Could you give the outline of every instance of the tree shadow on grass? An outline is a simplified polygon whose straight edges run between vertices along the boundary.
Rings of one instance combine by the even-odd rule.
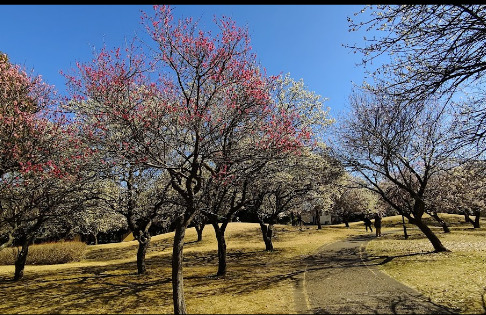
[[[217,294],[248,294],[257,291],[266,290],[285,280],[294,280],[305,271],[305,264],[299,259],[283,260],[276,260],[272,258],[279,255],[279,249],[270,252],[263,250],[249,250],[241,249],[227,252],[227,272],[225,276],[216,277],[218,264],[217,251],[208,253],[195,255],[191,258],[202,266],[206,267],[206,274],[189,274],[184,278],[193,282],[194,286],[198,288],[200,294],[211,296]],[[208,286],[208,277],[211,281]]]
[[[344,301],[341,303],[337,303],[323,307],[316,307],[311,310],[311,314],[459,314],[458,310],[453,310],[438,304],[434,303],[429,299],[425,299],[423,296],[406,293],[401,293],[400,295],[392,296],[368,296],[366,300],[355,303]]]
[[[156,312],[158,305],[169,307],[171,303],[170,269],[164,268],[158,272],[154,265],[153,270],[146,275],[137,275],[135,262],[101,266],[85,267],[45,272],[35,272],[26,274],[22,280],[15,282],[9,279],[0,278],[0,291],[4,301],[0,306],[0,313],[17,313],[21,312],[36,313],[66,313],[70,312],[81,313],[113,313],[117,312],[128,313],[136,312],[139,307],[149,307]]]
[[[77,267],[47,271],[27,272],[21,281],[13,281],[8,277],[0,277],[0,295],[4,303],[0,304],[0,313],[124,313],[163,313],[172,312],[171,255],[152,256],[146,260],[148,274],[137,275],[136,262],[118,263],[101,266]],[[240,249],[228,252],[228,274],[224,277],[210,277],[217,272],[217,251],[184,253],[184,289],[187,300],[210,297],[221,294],[246,294],[270,288],[281,281],[294,278],[305,270],[301,260],[278,261],[278,250],[271,252]]]
[[[416,256],[417,257],[425,256],[427,255],[436,254],[436,252],[432,251],[428,251],[430,252],[424,252],[414,253],[399,255],[387,255],[371,256],[367,256],[367,260],[366,264],[369,266],[374,265],[383,265],[388,263],[397,258],[412,257]]]
[[[87,261],[108,261],[127,258],[132,257],[136,254],[139,246],[138,242],[134,242],[134,243],[127,246],[106,248],[102,246],[98,246],[88,247],[84,260]],[[155,252],[161,252],[170,247],[171,249],[172,243],[168,240],[151,241],[147,249],[147,254]]]
[[[0,313],[138,313],[172,313],[171,254],[164,254],[147,258],[147,274],[137,275],[136,262],[113,263],[105,266],[94,266],[26,273],[23,280],[16,282],[0,277],[0,296],[4,302],[0,305]],[[249,294],[269,289],[284,281],[298,282],[306,271],[330,268],[351,268],[357,265],[385,263],[396,257],[371,257],[363,262],[355,248],[346,248],[330,253],[324,251],[306,258],[281,259],[279,248],[272,252],[250,248],[243,248],[236,250],[227,250],[227,274],[223,277],[214,277],[218,268],[217,250],[207,251],[188,251],[184,253],[184,292],[187,300],[211,298],[222,294],[237,295]],[[361,242],[371,238],[368,234],[354,238],[350,242]],[[136,256],[136,251],[131,247],[132,257]]]
[[[436,254],[434,251],[421,252],[398,255],[382,255],[378,256],[370,255],[360,249],[360,244],[363,244],[373,238],[368,235],[359,235],[349,239],[346,243],[351,246],[342,248],[335,250],[322,250],[315,254],[305,258],[304,261],[307,265],[307,270],[318,270],[338,268],[351,268],[368,267],[382,265],[390,262],[394,259],[414,256],[418,257]]]

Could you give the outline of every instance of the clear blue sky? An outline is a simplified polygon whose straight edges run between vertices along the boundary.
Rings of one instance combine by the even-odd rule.
[[[364,5],[177,5],[172,5],[176,17],[192,17],[201,19],[201,26],[212,25],[213,15],[219,16],[225,15],[234,19],[239,26],[248,26],[251,38],[251,44],[260,62],[267,70],[268,74],[290,73],[295,80],[302,79],[308,88],[325,98],[330,98],[324,104],[330,107],[332,117],[345,111],[348,96],[352,87],[352,82],[361,83],[364,76],[362,67],[355,67],[360,57],[341,45],[360,41],[363,34],[348,33],[347,17],[362,9]],[[145,32],[140,22],[141,10],[151,14],[153,10],[151,5],[0,5],[0,51],[8,54],[11,62],[23,65],[41,75],[45,81],[56,86],[61,93],[65,93],[65,80],[59,73],[60,69],[66,71],[72,68],[76,61],[89,61],[92,57],[93,46],[98,50],[105,43],[109,48],[124,45],[126,39],[132,38],[136,34],[141,35]]]

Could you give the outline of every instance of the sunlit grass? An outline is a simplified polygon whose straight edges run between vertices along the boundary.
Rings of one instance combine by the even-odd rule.
[[[278,224],[274,241],[275,251],[266,253],[258,223],[230,223],[227,232],[228,272],[225,277],[215,278],[217,267],[217,247],[214,232],[210,225],[205,228],[202,242],[196,242],[197,236],[193,228],[187,230],[184,251],[184,287],[188,313],[238,314],[271,313],[292,314],[297,312],[294,296],[297,282],[305,269],[303,259],[325,245],[352,235],[363,234],[365,230],[362,222],[355,222],[345,229],[344,224],[324,227],[318,231],[315,226],[306,226],[302,231],[295,227]],[[40,266],[26,265],[24,280],[16,283],[10,280],[13,276],[13,266],[0,266],[0,313],[80,313],[93,314],[122,313],[172,313],[171,261],[173,233],[155,236],[147,253],[147,275],[136,275],[136,241],[88,246],[83,260],[73,263]],[[484,313],[482,296],[485,292],[486,282],[486,221],[481,221],[483,227],[479,230],[464,222],[462,216],[444,216],[451,227],[452,233],[445,235],[439,227],[433,227],[445,245],[452,252],[442,253],[432,253],[433,248],[417,229],[407,223],[410,239],[404,240],[401,231],[401,217],[391,217],[383,219],[383,232],[400,231],[369,242],[367,248],[370,255],[378,261],[387,262],[380,266],[389,275],[431,297],[433,301],[454,308],[463,313]]]
[[[348,230],[344,225],[324,226],[322,230],[307,226],[301,231],[293,226],[277,225],[274,243],[275,251],[266,253],[258,223],[231,223],[227,230],[228,274],[223,278],[215,277],[217,269],[217,247],[214,231],[210,225],[205,228],[202,242],[195,242],[197,236],[193,227],[186,232],[184,255],[184,286],[188,313],[238,314],[271,313],[296,313],[294,298],[295,284],[299,275],[305,268],[302,258],[314,252],[320,247],[340,239],[363,232],[362,224],[354,222]],[[147,253],[147,275],[136,275],[136,241],[121,243],[88,246],[85,259],[79,262],[60,265],[40,266],[26,266],[24,280],[15,283],[9,280],[13,274],[13,266],[0,266],[0,293],[3,302],[0,306],[0,313],[151,313],[173,313],[170,261],[173,233],[152,237],[152,243]]]
[[[384,236],[369,243],[366,248],[369,255],[388,261],[379,267],[394,278],[404,283],[431,298],[433,302],[445,305],[466,314],[474,314],[485,313],[486,275],[486,220],[482,220],[482,229],[473,229],[470,223],[461,223],[463,216],[447,215],[441,215],[451,226],[451,233],[444,233],[441,228],[434,228],[434,231],[438,236],[443,244],[451,252],[433,253],[433,247],[420,231],[414,228],[408,230],[410,238],[406,241],[402,234]]]

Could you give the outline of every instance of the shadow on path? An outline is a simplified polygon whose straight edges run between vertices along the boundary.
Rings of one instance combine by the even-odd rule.
[[[456,312],[444,306],[435,304],[415,290],[395,280],[379,270],[377,266],[386,263],[397,257],[392,256],[372,257],[367,257],[363,249],[367,242],[375,237],[371,234],[354,237],[327,245],[319,249],[317,253],[305,259],[306,265],[306,271],[298,282],[295,296],[298,313],[315,314],[456,314]]]

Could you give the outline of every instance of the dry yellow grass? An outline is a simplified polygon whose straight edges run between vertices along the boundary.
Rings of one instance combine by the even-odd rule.
[[[321,246],[363,231],[362,223],[353,223],[348,230],[342,226],[325,226],[321,231],[311,226],[301,231],[295,227],[280,225],[276,227],[275,251],[266,253],[258,224],[246,223],[230,223],[227,233],[228,273],[223,279],[214,277],[217,270],[217,247],[213,229],[210,225],[205,228],[202,242],[194,242],[197,238],[194,228],[187,230],[184,254],[184,284],[188,313],[234,314],[277,313],[291,314],[296,312],[294,301],[295,282],[304,269],[302,258],[314,252]],[[147,253],[147,275],[136,275],[136,241],[130,242],[89,246],[84,261],[60,265],[38,266],[25,266],[25,279],[19,282],[9,281],[13,273],[13,266],[0,266],[0,290],[3,302],[0,306],[0,313],[167,313],[173,313],[170,262],[173,233],[152,237],[152,244]]]
[[[451,252],[433,253],[433,248],[428,240],[416,229],[409,229],[410,238],[406,241],[401,234],[385,236],[368,243],[367,252],[371,255],[383,258],[387,257],[392,260],[381,266],[381,269],[397,280],[402,282],[431,298],[433,302],[448,306],[464,314],[473,314],[486,313],[485,297],[486,291],[486,220],[482,220],[482,229],[473,229],[471,224],[462,222],[463,216],[441,214],[441,215],[451,226],[451,233],[445,233],[439,228],[433,228],[444,245]]]
[[[297,312],[294,297],[298,280],[305,268],[302,259],[316,251],[320,247],[348,236],[364,233],[364,226],[361,222],[351,223],[349,230],[342,224],[335,226],[324,226],[322,231],[310,226],[301,231],[295,227],[280,225],[276,227],[275,252],[266,252],[258,224],[246,223],[230,223],[227,233],[228,261],[228,275],[223,278],[216,278],[217,264],[217,247],[213,229],[210,225],[205,228],[202,242],[195,242],[197,235],[193,228],[187,230],[184,252],[184,286],[188,312],[196,314],[238,314],[271,313],[292,314]],[[59,265],[25,266],[25,279],[19,282],[12,282],[13,266],[0,266],[0,313],[84,313],[88,314],[125,313],[173,313],[170,263],[173,232],[153,237],[147,256],[148,275],[136,275],[137,241],[88,246],[85,258],[79,262]],[[452,251],[448,253],[431,253],[432,247],[417,230],[408,225],[410,240],[404,240],[402,234],[387,235],[369,243],[367,249],[372,256],[393,258],[382,266],[384,272],[431,297],[433,301],[457,309],[462,313],[484,313],[482,295],[485,291],[486,281],[486,227],[475,231],[458,216],[445,217],[452,227],[452,234],[443,234],[440,228],[435,228],[443,243]],[[390,217],[383,220],[384,233],[392,230],[400,231],[402,217]],[[485,219],[481,225],[486,226]]]
[[[29,255],[28,253],[26,264],[31,265],[38,265],[61,264],[80,261],[83,257],[87,246],[84,242],[70,241],[63,242],[51,242],[29,246]],[[20,248],[14,247],[0,249],[0,265],[5,264],[13,264]]]

